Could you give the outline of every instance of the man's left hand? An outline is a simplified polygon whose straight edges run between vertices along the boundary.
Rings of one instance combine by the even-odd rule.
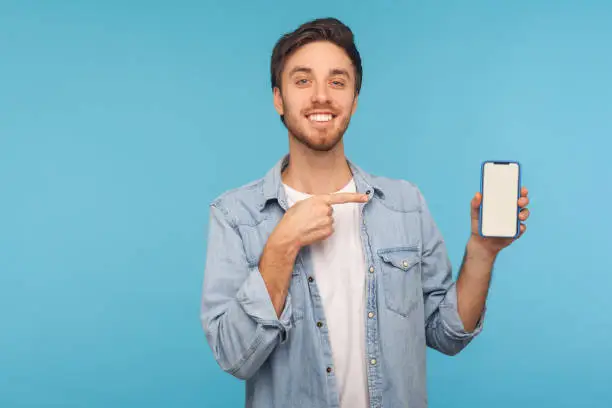
[[[523,222],[528,219],[530,212],[526,206],[529,204],[528,191],[527,187],[522,187],[520,197],[518,200],[518,205],[520,209],[519,215],[520,225],[519,235],[515,238],[494,238],[482,237],[479,233],[479,217],[480,207],[482,200],[482,194],[477,192],[471,202],[471,232],[470,243],[473,248],[477,248],[480,251],[489,256],[494,257],[503,249],[511,244],[522,236],[526,230],[526,224]]]

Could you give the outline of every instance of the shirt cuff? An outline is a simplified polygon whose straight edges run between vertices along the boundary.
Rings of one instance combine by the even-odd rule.
[[[237,300],[246,314],[263,326],[267,326],[278,327],[281,331],[281,338],[284,342],[286,338],[286,332],[291,328],[291,317],[292,313],[291,300],[291,296],[288,292],[280,317],[277,316],[265,283],[257,266],[250,268],[249,274],[246,280],[240,288],[237,294]]]
[[[439,310],[442,323],[445,330],[449,336],[458,340],[468,340],[478,335],[482,331],[484,319],[486,312],[486,306],[483,310],[476,326],[474,330],[470,332],[466,331],[458,311],[457,302],[457,298],[456,283],[453,283],[449,289],[443,301],[441,302]]]

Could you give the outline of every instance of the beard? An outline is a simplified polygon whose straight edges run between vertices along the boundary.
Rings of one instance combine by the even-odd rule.
[[[326,152],[335,148],[342,139],[350,123],[350,115],[346,116],[335,116],[332,120],[332,126],[322,129],[318,129],[309,125],[309,121],[301,111],[289,108],[287,109],[283,118],[285,125],[289,132],[290,136],[306,147],[314,151],[321,152]],[[319,107],[325,109],[330,107]],[[289,107],[285,104],[285,108]]]

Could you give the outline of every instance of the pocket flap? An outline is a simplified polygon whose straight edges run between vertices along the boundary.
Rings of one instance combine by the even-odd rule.
[[[378,254],[382,259],[384,261],[393,265],[394,266],[403,270],[407,270],[420,262],[420,258],[418,248],[414,247],[415,248],[396,248],[390,249],[378,250]]]

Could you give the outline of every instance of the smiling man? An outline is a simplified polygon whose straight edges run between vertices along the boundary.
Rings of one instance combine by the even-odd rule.
[[[270,67],[274,106],[288,130],[289,151],[263,178],[223,194],[212,202],[201,314],[203,328],[215,358],[223,370],[246,381],[246,406],[255,408],[282,407],[340,407],[345,408],[390,407],[426,408],[426,346],[449,355],[457,355],[481,331],[493,263],[501,250],[511,244],[513,239],[485,239],[478,235],[478,211],[482,197],[477,193],[471,201],[471,231],[458,279],[454,282],[445,243],[418,188],[411,182],[370,175],[345,157],[343,136],[356,109],[362,81],[361,59],[349,28],[336,19],[319,19],[305,24],[280,38],[273,51]],[[518,204],[522,222],[529,216],[527,190],[523,189]]]

